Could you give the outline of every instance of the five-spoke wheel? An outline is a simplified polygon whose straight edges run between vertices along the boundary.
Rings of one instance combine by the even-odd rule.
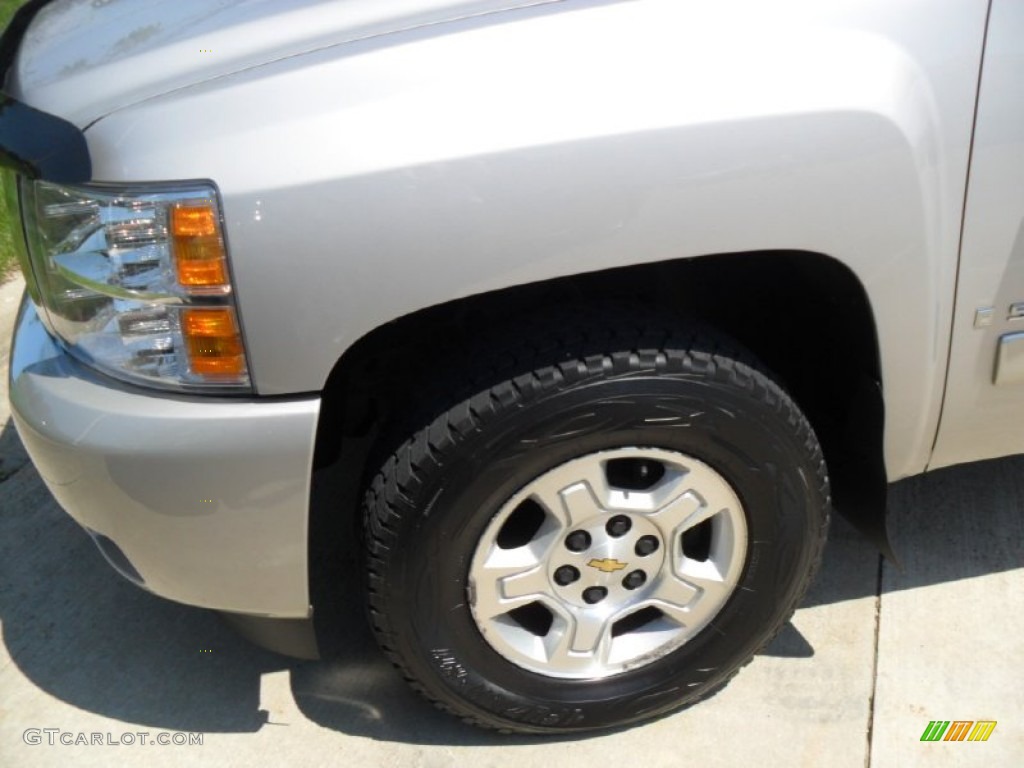
[[[370,614],[379,643],[417,689],[440,706],[478,725],[516,732],[567,732],[637,723],[696,701],[720,687],[776,633],[797,605],[821,557],[830,498],[824,462],[811,427],[786,393],[726,338],[688,331],[676,339],[677,320],[640,319],[634,335],[626,332],[633,314],[613,321],[605,310],[597,319],[577,313],[550,319],[518,346],[499,346],[492,360],[482,353],[438,393],[463,388],[437,415],[411,428],[409,438],[385,461],[366,492],[365,515]]]
[[[702,629],[722,607],[738,581],[745,557],[747,529],[742,505],[725,479],[705,463],[679,453],[653,448],[628,447],[590,454],[563,464],[534,479],[503,505],[481,538],[469,570],[469,594],[473,615],[483,636],[506,659],[526,669],[553,677],[586,679],[604,677],[653,662],[677,648]]]

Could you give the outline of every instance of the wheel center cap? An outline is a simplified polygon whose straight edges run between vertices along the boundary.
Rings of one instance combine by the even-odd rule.
[[[551,593],[571,607],[606,611],[620,608],[645,594],[645,586],[655,583],[665,561],[665,547],[663,535],[659,528],[643,514],[612,513],[601,511],[574,528],[552,550],[547,563],[547,571],[551,584]]]

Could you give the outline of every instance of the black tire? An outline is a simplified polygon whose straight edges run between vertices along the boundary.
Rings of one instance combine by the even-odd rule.
[[[812,428],[788,395],[737,345],[707,331],[680,332],[677,318],[638,318],[621,312],[614,318],[556,318],[482,362],[478,359],[462,377],[465,396],[431,419],[425,417],[371,479],[364,504],[370,618],[379,643],[414,688],[438,706],[478,726],[523,733],[563,733],[625,725],[651,719],[693,703],[719,689],[775,635],[796,608],[820,562],[831,508],[826,467]],[[530,480],[576,457],[621,446],[647,446],[682,452],[717,470],[741,500],[749,533],[740,581],[711,623],[680,647],[651,663],[599,679],[562,679],[537,674],[507,660],[481,635],[468,602],[467,575],[477,542],[499,508]]]

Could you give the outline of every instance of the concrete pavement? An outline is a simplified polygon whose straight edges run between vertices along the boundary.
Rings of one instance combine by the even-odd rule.
[[[905,566],[902,573],[886,563],[842,520],[835,521],[821,576],[793,620],[767,652],[754,660],[724,691],[703,704],[646,726],[587,738],[546,740],[504,737],[473,730],[421,702],[377,653],[354,605],[349,653],[332,664],[295,662],[255,648],[234,635],[214,614],[160,600],[122,581],[105,563],[85,534],[57,507],[20,447],[6,408],[7,346],[20,283],[0,288],[0,588],[0,766],[237,765],[552,766],[797,766],[1015,766],[1024,764],[1024,461],[1014,458],[949,470],[897,484],[891,494],[893,539]],[[998,720],[990,739],[985,743],[920,742],[929,720]],[[203,745],[139,744],[181,732],[203,733]],[[61,733],[70,741],[93,738],[121,743],[61,745]]]

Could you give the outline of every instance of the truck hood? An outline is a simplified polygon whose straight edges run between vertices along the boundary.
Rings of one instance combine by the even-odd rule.
[[[347,42],[515,8],[557,2],[561,0],[287,0],[57,0],[42,9],[26,33],[7,84],[8,93],[34,107],[61,116],[83,129],[104,115],[147,98],[280,59]]]

